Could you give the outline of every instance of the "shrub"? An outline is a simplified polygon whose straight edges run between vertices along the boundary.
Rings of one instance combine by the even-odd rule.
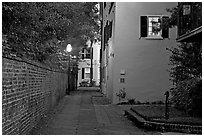
[[[143,104],[149,105],[151,103],[147,101],[148,102],[146,102]]]
[[[96,82],[97,81],[93,80],[92,81],[90,84],[90,86],[96,86]]]
[[[162,101],[158,101],[157,104],[164,104],[164,102]]]
[[[162,101],[154,101],[152,102],[151,103],[151,104],[156,105],[163,105],[165,103]]]
[[[132,105],[135,104],[136,104],[135,99],[128,99],[128,104]]]
[[[87,80],[82,81],[81,83],[79,83],[81,87],[87,87],[89,85],[89,81]]]
[[[142,104],[140,101],[135,101],[135,104],[139,105]]]
[[[172,93],[171,101],[175,106],[178,109],[183,110],[190,115],[193,116],[201,117],[202,115],[202,79],[200,78],[193,78],[189,80],[185,80],[178,83],[176,87],[171,89],[171,95]]]

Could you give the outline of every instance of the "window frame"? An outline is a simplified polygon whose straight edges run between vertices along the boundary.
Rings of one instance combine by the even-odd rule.
[[[91,55],[90,51],[89,51],[85,48],[83,48],[81,52],[81,58],[84,59],[91,59]]]
[[[89,79],[90,77],[90,68],[89,67],[85,67],[84,76],[85,79]],[[89,75],[89,77],[86,76]]]
[[[139,20],[139,34],[141,39],[142,37],[148,40],[155,40],[153,39],[158,40],[162,40],[166,38],[169,38],[169,28],[168,31],[168,37],[164,37],[163,34],[164,29],[161,28],[160,32],[161,32],[160,36],[157,36],[149,35],[149,18],[152,17],[159,17],[161,20],[161,24],[160,24],[162,27],[162,21],[163,17],[168,17],[169,19],[169,16],[167,15],[156,15],[152,14],[154,15],[141,15],[139,17],[140,22]],[[145,24],[142,24],[141,21],[141,17],[143,17],[141,16],[146,17],[146,24],[147,22],[146,27],[146,32],[147,30],[145,38],[143,35],[145,35],[141,33],[143,33],[142,30],[143,29]]]
[[[155,39],[153,38],[159,39],[163,39],[162,34],[162,27],[160,31],[157,31],[161,34],[157,35],[151,35],[148,33],[153,33],[153,22],[150,26],[150,18],[155,19],[157,18],[161,20],[162,17],[160,16],[147,16],[147,38],[151,38]],[[161,24],[160,22],[160,28],[161,26],[162,22]],[[150,32],[150,27],[152,29]]]

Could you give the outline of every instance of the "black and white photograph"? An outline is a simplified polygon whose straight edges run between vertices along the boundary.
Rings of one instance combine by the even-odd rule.
[[[193,2],[177,1],[99,1],[23,1],[1,1],[1,11],[1,38],[2,46],[1,50],[2,102],[2,135],[202,135],[202,1]]]

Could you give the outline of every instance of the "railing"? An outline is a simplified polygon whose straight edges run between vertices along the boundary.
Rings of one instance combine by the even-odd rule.
[[[202,26],[202,3],[200,2],[182,2],[178,3],[178,36],[180,36],[184,34],[186,34],[199,27]]]

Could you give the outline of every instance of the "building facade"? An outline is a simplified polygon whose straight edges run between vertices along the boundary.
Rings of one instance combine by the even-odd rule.
[[[177,41],[180,42],[201,42],[202,40],[202,2],[179,2],[178,5],[178,35]]]
[[[78,86],[80,86],[84,81],[88,81],[86,82],[90,83],[91,69],[91,58],[93,58],[92,60],[93,76],[93,81],[94,81],[96,86],[99,86],[100,76],[100,61],[99,63],[100,55],[100,43],[97,42],[93,43],[92,50],[91,50],[90,46],[90,42],[87,43],[87,44],[89,48],[82,48],[81,52],[80,50],[81,60],[79,61],[78,68],[79,68],[78,73]]]
[[[102,31],[101,61],[101,91],[115,104],[121,101],[121,97],[117,96],[121,93],[125,93],[123,100],[134,99],[141,102],[154,101],[159,101],[164,100],[164,93],[172,87],[172,82],[168,79],[170,78],[168,70],[171,67],[168,65],[170,53],[165,49],[176,46],[176,29],[161,28],[162,20],[170,15],[165,9],[175,7],[178,3],[154,2],[146,2],[142,3],[138,2],[121,2],[117,3],[111,2],[106,2],[102,4],[101,10],[103,14]]]

